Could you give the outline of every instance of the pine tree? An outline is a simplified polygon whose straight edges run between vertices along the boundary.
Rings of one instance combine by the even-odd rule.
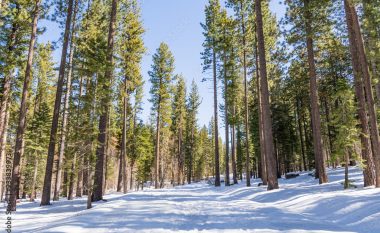
[[[379,152],[379,138],[376,119],[376,115],[373,96],[372,95],[372,87],[370,83],[370,80],[367,61],[364,51],[363,43],[356,11],[355,7],[351,1],[344,0],[344,6],[346,15],[346,19],[350,44],[350,48],[352,60],[352,65],[354,73],[356,93],[360,108],[365,109],[365,105],[364,102],[366,102],[368,113],[368,118],[370,138],[372,143],[373,157],[375,162],[376,170],[376,186],[379,186],[379,158],[378,160]],[[366,122],[366,117],[363,110],[363,114],[364,115],[360,116],[361,122]],[[362,90],[365,89],[366,91]]]
[[[272,123],[270,110],[269,105],[269,91],[267,77],[267,73],[265,49],[265,42],[263,28],[263,24],[261,8],[262,0],[256,0],[255,3],[256,19],[258,46],[258,50],[260,69],[260,84],[261,88],[260,92],[262,97],[262,110],[263,126],[263,130],[265,141],[266,164],[267,168],[268,176],[268,190],[278,189],[277,173],[276,164],[276,158],[274,150],[272,128]]]
[[[151,96],[150,102],[153,104],[152,111],[155,113],[156,119],[155,152],[155,187],[156,189],[160,187],[160,172],[161,150],[160,145],[163,139],[161,137],[162,132],[162,128],[167,127],[169,120],[169,112],[170,100],[171,96],[170,95],[171,87],[173,80],[174,62],[174,58],[167,44],[161,43],[155,54],[153,56],[153,63],[149,72],[150,80],[152,86],[150,90]]]
[[[196,145],[198,129],[197,122],[197,117],[198,109],[201,103],[201,100],[199,94],[198,88],[194,80],[193,80],[191,85],[191,89],[187,101],[186,112],[186,153],[187,175],[187,180],[188,184],[190,184],[194,175],[194,159],[196,151]]]
[[[45,175],[43,192],[41,200],[41,205],[49,205],[50,203],[51,187],[53,167],[54,157],[56,145],[56,140],[61,104],[61,97],[62,99],[64,80],[66,63],[66,59],[69,42],[69,37],[71,29],[72,24],[71,23],[72,19],[73,7],[74,0],[70,0],[67,9],[67,16],[65,25],[65,29],[63,38],[63,42],[60,66],[57,85],[57,89],[55,98],[53,118],[51,129],[50,140],[48,152],[46,168]]]
[[[215,185],[216,187],[220,186],[220,169],[219,158],[220,160],[219,151],[219,144],[218,121],[218,106],[217,75],[217,50],[218,34],[217,23],[218,25],[221,9],[219,0],[209,0],[208,4],[205,9],[205,17],[206,15],[205,23],[201,25],[204,31],[205,41],[203,45],[205,49],[202,54],[203,64],[203,68],[204,72],[212,68],[213,74],[213,79],[214,101],[214,125],[215,135],[214,139],[215,161]]]
[[[174,139],[176,146],[175,150],[177,163],[177,184],[184,184],[184,178],[185,150],[184,145],[186,121],[186,86],[185,79],[180,75],[175,78],[177,81],[176,89],[175,89],[173,102],[172,107],[172,129],[175,140]]]
[[[140,21],[140,9],[139,9],[136,1],[126,1],[121,3],[123,21],[120,27],[122,32],[118,39],[120,48],[119,49],[122,62],[121,67],[122,65],[124,79],[123,81],[122,100],[123,104],[122,123],[122,137],[120,159],[120,172],[119,176],[123,182],[123,191],[125,194],[127,190],[126,165],[127,133],[127,115],[128,106],[131,95],[141,83],[141,79],[140,64],[145,50],[142,35],[144,30]]]
[[[25,75],[19,114],[19,121],[17,130],[16,141],[14,152],[13,164],[12,179],[12,183],[10,199],[10,204],[8,207],[10,211],[16,211],[16,202],[19,190],[20,182],[20,161],[23,156],[24,152],[24,147],[23,149],[24,141],[24,136],[26,128],[27,106],[27,101],[29,97],[29,89],[31,81],[32,68],[34,53],[34,49],[37,33],[37,25],[39,17],[41,1],[37,0],[34,3],[34,9],[32,13],[32,24],[30,40],[29,45],[28,57],[25,71]]]

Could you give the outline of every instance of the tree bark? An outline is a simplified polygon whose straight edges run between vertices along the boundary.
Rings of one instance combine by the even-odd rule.
[[[107,147],[106,143],[107,143],[108,126],[110,98],[110,86],[112,82],[113,70],[113,61],[114,39],[115,35],[116,25],[117,8],[118,0],[112,0],[112,5],[110,15],[110,20],[108,36],[107,55],[107,65],[105,75],[105,83],[103,84],[103,88],[107,93],[103,97],[101,101],[102,111],[99,122],[98,146],[96,152],[96,157],[97,157],[95,170],[94,185],[93,196],[92,201],[99,201],[103,199],[104,171],[104,161]]]
[[[123,94],[127,95],[123,97],[123,123],[122,136],[121,155],[121,159],[120,157],[121,162],[120,162],[122,174],[123,194],[127,193],[127,174],[126,163],[127,165],[126,156],[126,150],[127,130],[127,113],[128,103],[127,82],[127,78],[125,78],[125,83],[124,81],[125,89],[125,93]]]
[[[235,125],[232,125],[232,130],[231,128],[232,134],[232,138],[231,136],[232,144],[232,149],[231,147],[232,153],[231,153],[232,155],[231,159],[232,161],[233,179],[234,184],[238,184],[237,170],[236,161],[236,136]],[[234,109],[234,115],[236,114],[235,111],[235,106]]]
[[[328,182],[328,179],[325,166],[325,152],[323,148],[323,141],[321,133],[321,122],[319,109],[317,79],[315,63],[313,43],[312,30],[311,24],[312,22],[312,18],[309,7],[309,0],[304,0],[304,10],[305,20],[306,34],[307,53],[309,69],[310,85],[311,112],[312,117],[313,137],[313,145],[315,158],[318,172],[319,182],[321,184]]]
[[[67,15],[65,26],[65,30],[63,40],[63,44],[60,65],[56,94],[54,108],[49,144],[47,161],[42,196],[41,201],[41,205],[50,205],[51,188],[53,167],[54,163],[54,159],[56,143],[57,132],[59,123],[59,118],[61,105],[61,101],[63,90],[65,72],[67,52],[68,48],[71,23],[72,18],[73,4],[74,0],[69,0],[68,4]]]
[[[14,153],[12,177],[11,190],[10,203],[7,209],[11,211],[16,211],[16,201],[20,183],[20,161],[23,155],[24,151],[24,136],[26,128],[27,106],[27,102],[29,97],[29,93],[28,91],[30,87],[32,68],[33,63],[34,49],[37,33],[37,26],[39,15],[41,0],[35,0],[35,8],[33,14],[31,35],[29,43],[28,59],[27,61],[21,101],[19,114],[19,118],[17,130],[16,140]]]
[[[161,128],[160,119],[160,109],[161,101],[159,96],[158,111],[157,109],[156,127],[157,127],[156,131],[156,135],[155,152],[155,189],[157,189],[160,187],[159,182],[159,177],[160,171],[159,173],[160,165],[160,126]]]
[[[214,142],[214,146],[215,166],[215,187],[219,187],[220,185],[220,177],[219,150],[219,144],[218,123],[218,102],[217,97],[218,99],[217,88],[217,76],[216,71],[217,73],[216,62],[216,53],[214,48],[213,51],[213,79],[214,99],[214,122],[215,120],[214,131],[215,137]]]
[[[361,150],[362,157],[366,162],[367,167],[363,170],[364,182],[364,186],[369,186],[373,185],[377,183],[375,179],[376,175],[374,172],[375,168],[373,160],[373,156],[372,151],[374,145],[373,142],[373,138],[368,125],[368,117],[366,111],[366,101],[365,92],[362,79],[361,66],[359,61],[357,39],[356,33],[353,27],[354,21],[351,9],[350,8],[349,2],[346,0],[344,2],[345,5],[346,19],[348,30],[353,71],[354,71],[355,92],[358,104],[358,113],[361,126],[361,133],[360,137],[361,141]],[[370,140],[372,140],[372,148],[371,144]],[[376,145],[376,139],[375,142]]]
[[[270,109],[269,92],[267,76],[267,72],[265,52],[265,42],[263,28],[263,23],[261,7],[261,0],[255,0],[256,15],[257,27],[258,49],[260,69],[260,79],[262,99],[262,105],[263,129],[265,141],[266,162],[267,166],[268,184],[268,190],[277,189],[279,188],[277,177],[276,160],[274,149],[273,140],[272,125],[272,121]]]

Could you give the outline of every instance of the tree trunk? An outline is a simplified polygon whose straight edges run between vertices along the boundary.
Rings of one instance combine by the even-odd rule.
[[[266,161],[265,142],[263,125],[262,106],[262,99],[260,79],[259,66],[259,62],[258,47],[256,42],[255,47],[255,61],[256,65],[257,91],[257,98],[259,125],[259,129],[260,159],[260,176],[262,180],[263,185],[267,185],[267,174]],[[257,41],[257,24],[255,27],[255,41]]]
[[[309,69],[310,85],[311,113],[312,117],[313,135],[313,144],[314,152],[316,163],[318,170],[319,183],[322,184],[328,182],[328,179],[325,166],[325,152],[323,148],[323,140],[321,134],[321,122],[319,109],[317,80],[315,62],[314,53],[312,32],[311,23],[312,23],[311,14],[308,8],[309,6],[309,0],[304,0],[304,12],[306,21],[305,22],[306,32],[307,36],[306,40],[307,48],[307,53]]]
[[[11,190],[10,203],[7,209],[11,211],[16,211],[16,201],[20,183],[20,161],[23,155],[24,151],[24,136],[26,127],[27,107],[27,102],[29,97],[29,93],[30,83],[32,78],[31,74],[32,70],[34,52],[34,48],[37,34],[37,26],[39,15],[41,0],[35,0],[35,8],[33,14],[32,27],[30,40],[29,45],[28,58],[25,72],[25,76],[20,107],[19,116],[16,139],[14,154]]]
[[[108,121],[109,117],[110,93],[110,86],[112,82],[113,70],[113,59],[114,41],[116,25],[116,21],[117,7],[118,0],[112,0],[112,4],[108,36],[107,57],[107,64],[105,75],[105,82],[103,85],[103,89],[107,92],[101,101],[102,111],[99,122],[98,146],[96,151],[96,155],[97,159],[96,162],[94,182],[93,201],[99,201],[103,199],[103,192],[104,164],[104,160],[106,152],[107,147]]]
[[[118,174],[117,187],[117,192],[121,192],[122,190],[123,174],[123,157],[122,153],[123,154],[121,149],[120,148],[119,164]],[[119,146],[122,147],[122,145]]]
[[[236,165],[236,136],[235,125],[232,125],[232,144],[232,164],[233,176],[233,180],[234,184],[238,184],[237,166]],[[236,113],[235,107],[234,106],[234,116]]]
[[[155,189],[157,189],[160,187],[159,184],[159,177],[160,171],[159,173],[160,165],[160,126],[161,128],[160,119],[160,99],[159,101],[157,113],[156,126],[157,127],[156,131],[156,135],[155,154]]]
[[[373,159],[372,149],[374,149],[373,138],[368,125],[368,121],[365,104],[366,105],[365,93],[362,78],[362,76],[359,59],[356,33],[353,27],[354,21],[351,9],[347,0],[344,1],[345,5],[346,19],[348,29],[351,55],[352,61],[352,65],[354,73],[355,91],[356,96],[358,103],[358,113],[361,126],[361,133],[360,137],[361,141],[362,157],[366,162],[366,167],[363,171],[364,179],[364,186],[370,186],[375,184],[376,182],[375,178],[376,176],[374,172],[375,168],[374,164]],[[372,148],[371,145],[370,140],[372,140]],[[370,138],[367,136],[370,135]]]
[[[356,37],[356,41],[358,50],[359,64],[360,62],[362,76],[365,90],[369,120],[370,128],[370,133],[372,141],[373,159],[375,163],[376,173],[375,172],[376,178],[376,187],[380,187],[380,142],[378,126],[377,122],[377,118],[376,107],[374,99],[373,94],[371,79],[369,71],[368,61],[365,53],[364,44],[360,28],[358,17],[356,11],[355,6],[352,4],[350,8],[353,21],[353,27],[354,33]]]
[[[215,168],[215,186],[218,187],[220,186],[220,177],[219,150],[219,144],[218,123],[218,102],[217,97],[218,99],[217,88],[217,76],[216,71],[217,73],[216,62],[216,53],[214,48],[213,51],[213,79],[214,99],[214,119],[215,123],[214,128],[215,139],[214,140],[214,144]]]
[[[348,168],[350,160],[350,157],[348,151],[346,151],[345,154],[345,174],[344,189],[348,189],[349,187],[349,181]]]
[[[41,205],[50,205],[51,188],[52,176],[54,161],[56,142],[57,132],[59,123],[59,119],[64,81],[65,71],[67,52],[69,41],[70,29],[72,17],[73,5],[74,0],[69,0],[68,4],[67,15],[63,40],[63,44],[60,65],[56,94],[54,108],[50,137],[46,167],[43,190],[42,195],[41,201]]]
[[[36,154],[35,157],[34,168],[32,184],[31,189],[30,197],[30,201],[34,201],[36,197],[36,184],[38,169],[38,158]]]
[[[126,158],[126,152],[127,128],[127,113],[128,103],[127,84],[127,80],[126,78],[124,83],[125,87],[125,95],[123,99],[123,123],[122,136],[121,155],[121,159],[120,157],[121,162],[120,162],[122,174],[123,194],[127,193],[127,171],[126,167],[127,163]]]
[[[257,27],[258,49],[260,68],[260,79],[262,99],[262,116],[265,142],[266,162],[267,166],[268,184],[268,190],[277,189],[279,188],[277,177],[276,158],[274,152],[273,138],[272,129],[272,122],[270,109],[269,92],[267,77],[266,63],[265,50],[265,44],[263,28],[263,22],[261,8],[261,0],[255,0],[256,15]]]
[[[229,165],[229,127],[228,110],[229,106],[228,105],[228,86],[227,82],[228,82],[227,78],[226,63],[226,54],[224,54],[224,65],[223,63],[224,69],[223,67],[224,75],[224,98],[225,104],[224,102],[225,120],[225,186],[230,186],[230,181],[229,172],[230,174]]]

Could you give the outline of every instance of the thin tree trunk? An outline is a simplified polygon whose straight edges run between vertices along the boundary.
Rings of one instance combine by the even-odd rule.
[[[122,149],[120,149],[119,164],[118,174],[117,187],[117,192],[121,192],[122,190],[123,174],[122,175],[123,171],[123,160]],[[119,146],[122,148],[122,145]],[[121,141],[122,143],[122,140]]]
[[[218,99],[217,101],[218,96],[217,92],[217,88],[216,59],[216,53],[214,49],[213,51],[213,78],[214,98],[214,119],[215,123],[214,128],[215,139],[214,140],[215,166],[215,186],[218,187],[220,186],[220,177],[219,150],[219,144],[218,123]]]
[[[102,111],[99,122],[98,147],[96,151],[96,155],[97,159],[96,162],[94,182],[93,201],[99,201],[103,199],[104,160],[106,152],[107,146],[106,144],[107,142],[108,126],[110,98],[110,86],[113,74],[113,61],[114,39],[115,35],[116,23],[117,8],[118,0],[112,0],[112,4],[110,16],[110,20],[108,36],[107,57],[107,64],[105,75],[105,82],[103,85],[103,89],[107,92],[101,101]]]
[[[155,189],[157,189],[160,187],[159,184],[159,177],[160,171],[159,173],[160,165],[160,126],[161,128],[160,119],[160,99],[159,97],[159,101],[157,113],[156,126],[157,127],[156,131],[156,135],[155,154]]]
[[[345,154],[345,174],[344,189],[348,189],[349,187],[349,177],[348,170],[350,159],[350,157],[348,151],[346,151]]]
[[[257,27],[258,49],[260,68],[260,79],[262,98],[262,104],[263,108],[262,115],[265,142],[266,162],[267,166],[268,184],[268,190],[277,189],[279,188],[277,177],[276,160],[274,150],[272,128],[272,122],[270,110],[269,91],[268,85],[266,65],[265,48],[265,44],[263,28],[263,22],[261,8],[261,0],[255,0],[256,15]]]
[[[123,187],[123,192],[124,194],[127,193],[127,174],[126,163],[127,165],[126,156],[126,150],[127,130],[127,111],[128,105],[127,80],[125,77],[125,83],[124,81],[125,89],[125,95],[123,99],[123,120],[122,139],[121,152],[121,156],[120,161],[121,159],[120,165],[122,165],[121,169],[122,173],[122,177],[123,183],[122,181]]]
[[[350,49],[352,61],[352,65],[354,73],[355,91],[356,96],[358,103],[358,112],[359,118],[361,125],[361,136],[360,134],[361,141],[362,157],[366,162],[366,167],[363,171],[364,179],[364,186],[370,186],[376,184],[376,180],[375,179],[376,175],[374,172],[375,168],[373,160],[373,156],[372,151],[374,145],[373,142],[373,138],[368,125],[368,121],[365,104],[366,105],[365,93],[362,79],[361,66],[359,59],[358,52],[357,40],[356,33],[353,27],[354,21],[351,9],[347,0],[344,1],[345,6],[346,18],[348,30],[350,45]],[[371,145],[370,140],[372,140],[372,148]],[[367,136],[370,135],[370,138]]]
[[[237,166],[236,165],[236,136],[235,125],[232,125],[232,149],[232,164],[233,176],[233,180],[234,184],[238,184]],[[234,107],[234,115],[236,114],[235,105]]]
[[[64,78],[65,74],[66,60],[69,41],[70,30],[72,17],[73,5],[74,0],[69,0],[68,4],[67,15],[63,40],[63,44],[60,65],[56,94],[54,108],[49,144],[47,161],[45,175],[44,180],[43,191],[41,201],[41,205],[50,205],[51,187],[55,152],[57,132],[59,123],[59,119],[61,104],[61,100],[63,92]]]
[[[318,94],[317,79],[315,63],[314,53],[312,32],[311,23],[312,23],[311,14],[309,9],[309,0],[304,0],[305,23],[307,38],[306,37],[307,51],[308,63],[309,67],[310,87],[311,110],[313,131],[313,145],[315,158],[318,170],[319,183],[322,184],[328,182],[328,179],[325,166],[325,152],[323,148],[323,140],[321,134],[321,122],[319,108],[318,99]]]
[[[224,74],[224,98],[225,104],[224,102],[225,120],[225,186],[230,186],[230,181],[229,172],[230,174],[229,165],[229,129],[228,110],[229,106],[228,105],[228,86],[227,82],[228,82],[227,78],[226,63],[226,54],[224,54],[224,62],[223,66],[224,66],[223,70]]]
[[[27,108],[27,104],[29,93],[30,83],[32,78],[31,71],[33,63],[34,49],[37,33],[37,26],[39,15],[41,0],[35,0],[35,8],[33,14],[32,27],[30,40],[29,45],[28,58],[25,72],[25,76],[20,107],[19,116],[14,154],[13,167],[12,177],[10,203],[9,207],[11,211],[16,211],[16,204],[17,194],[19,189],[20,183],[20,161],[23,155],[24,151],[24,137],[26,126]]]

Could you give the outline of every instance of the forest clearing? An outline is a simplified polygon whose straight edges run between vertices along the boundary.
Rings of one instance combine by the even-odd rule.
[[[380,141],[379,128],[380,88],[380,0],[65,0],[0,0],[0,174],[1,228],[7,232],[336,232],[380,232]]]

